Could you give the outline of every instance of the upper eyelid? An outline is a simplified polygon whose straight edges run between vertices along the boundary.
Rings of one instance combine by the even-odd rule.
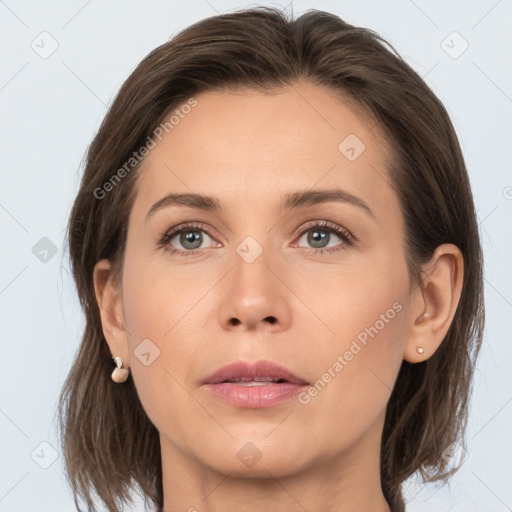
[[[216,231],[204,224],[199,222],[185,222],[178,225],[166,231],[165,234],[166,236],[173,237],[182,232],[182,231],[193,230],[204,231],[208,236],[212,237],[209,232],[209,230]]]

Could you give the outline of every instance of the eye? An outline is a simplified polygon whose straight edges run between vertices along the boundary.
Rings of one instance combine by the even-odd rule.
[[[204,225],[199,223],[187,223],[175,227],[163,234],[159,242],[159,246],[165,247],[171,254],[178,254],[188,256],[197,254],[199,250],[209,246],[210,245],[202,246],[206,238],[212,240],[204,228]],[[176,248],[175,245],[181,245],[181,247]]]
[[[302,230],[302,234],[299,240],[299,247],[301,242],[305,239],[304,243],[310,244],[310,248],[305,248],[312,253],[330,253],[345,249],[353,244],[354,238],[348,230],[336,224],[326,221],[313,221],[306,230]],[[334,241],[332,235],[343,243],[328,244]]]
[[[334,223],[327,221],[312,221],[308,224],[306,229],[302,229],[298,244],[292,244],[293,248],[297,246],[302,247],[301,240],[306,239],[303,243],[310,244],[310,247],[302,248],[312,254],[318,254],[331,253],[351,247],[355,241],[355,236],[351,234],[348,230]],[[219,246],[220,244],[212,239],[206,230],[206,226],[201,223],[186,223],[177,226],[162,234],[157,245],[166,249],[171,254],[186,256],[200,255],[204,249],[212,246],[212,241]],[[341,242],[336,243],[336,238]]]

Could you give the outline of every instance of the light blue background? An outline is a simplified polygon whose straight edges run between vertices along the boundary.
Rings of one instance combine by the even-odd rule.
[[[61,456],[45,470],[40,465],[51,464],[52,447],[58,451],[54,416],[57,397],[79,343],[84,323],[69,270],[67,253],[63,243],[64,231],[81,173],[82,158],[119,86],[146,54],[181,29],[198,20],[215,14],[259,4],[217,0],[167,1],[58,1],[48,2],[0,0],[0,107],[1,153],[0,224],[2,244],[0,272],[1,355],[0,360],[0,512],[75,510],[63,473]],[[512,241],[512,0],[459,1],[293,1],[295,16],[312,7],[335,13],[351,23],[373,29],[389,41],[424,79],[448,108],[461,142],[473,187],[485,255],[485,274],[487,321],[484,343],[477,370],[468,432],[467,459],[449,487],[424,486],[413,478],[407,482],[408,511],[502,512],[512,509],[512,449],[511,430],[512,408],[512,273],[511,269]],[[59,43],[56,52],[43,60],[30,45],[45,30]],[[42,237],[50,238],[58,252],[44,264],[31,250]],[[456,30],[470,46],[456,60],[446,53],[448,43],[456,54],[464,43],[451,33]],[[265,4],[293,7],[287,1]]]

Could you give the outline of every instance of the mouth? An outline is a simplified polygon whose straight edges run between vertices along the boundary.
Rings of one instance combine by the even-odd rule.
[[[301,385],[308,385],[309,383],[286,368],[270,361],[261,360],[254,363],[249,363],[240,361],[224,366],[202,381],[202,384],[236,383],[243,386],[256,386],[287,383]]]
[[[242,377],[229,380],[222,381],[222,383],[235,383],[242,386],[258,386],[272,384],[278,384],[283,383],[288,381],[284,379],[280,379],[261,377],[257,377],[250,378],[252,377]]]
[[[250,363],[239,361],[223,367],[205,379],[202,384],[213,396],[237,407],[252,408],[254,409],[273,406],[300,393],[303,388],[309,385],[307,381],[285,368],[270,361],[261,360],[255,363]]]

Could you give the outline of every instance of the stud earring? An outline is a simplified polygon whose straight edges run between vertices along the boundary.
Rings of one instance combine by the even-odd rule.
[[[419,354],[423,354],[424,350],[422,347],[417,347],[417,351]]]
[[[122,361],[121,357],[117,356],[112,358],[116,364],[116,368],[112,371],[111,377],[114,382],[119,383],[125,382],[129,376],[130,370],[122,367]]]

